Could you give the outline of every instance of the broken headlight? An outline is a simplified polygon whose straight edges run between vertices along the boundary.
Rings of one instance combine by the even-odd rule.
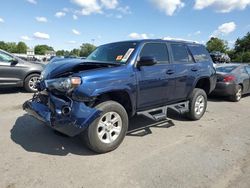
[[[75,88],[79,86],[81,83],[81,78],[79,77],[69,77],[67,78],[60,78],[56,79],[46,80],[45,81],[46,88],[48,88],[48,90],[56,90],[62,92],[66,92],[70,91]]]

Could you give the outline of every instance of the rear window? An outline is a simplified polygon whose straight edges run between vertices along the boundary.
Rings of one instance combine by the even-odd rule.
[[[190,50],[193,55],[194,58],[196,62],[203,62],[210,61],[211,59],[209,54],[204,46],[200,45],[188,45],[188,46]]]
[[[217,67],[216,70],[218,72],[230,73],[239,66],[234,65],[236,66],[229,66]]]

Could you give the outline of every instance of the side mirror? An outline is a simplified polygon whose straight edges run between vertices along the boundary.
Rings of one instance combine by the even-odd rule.
[[[16,65],[18,62],[18,60],[14,58],[11,60],[10,59],[11,65]]]
[[[146,66],[151,66],[156,64],[157,62],[155,58],[151,56],[144,56],[142,57],[141,57],[139,61],[137,63],[137,67]]]

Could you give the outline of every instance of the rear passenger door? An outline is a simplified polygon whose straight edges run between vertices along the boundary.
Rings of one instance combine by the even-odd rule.
[[[174,82],[171,78],[174,73],[174,67],[169,62],[169,56],[168,49],[166,43],[162,42],[151,42],[149,43],[145,43],[141,50],[139,55],[138,60],[142,57],[150,56],[155,58],[157,60],[157,64],[150,66],[143,66],[136,69],[136,73],[138,82],[138,87],[137,106],[139,110],[147,108],[151,108],[155,106],[163,106],[166,100],[168,102],[169,95],[174,88]]]
[[[172,89],[172,101],[176,101],[185,100],[188,96],[191,91],[194,82],[199,70],[199,66],[195,63],[186,45],[182,43],[170,43],[170,48],[172,52],[172,61],[175,67],[175,87],[173,91]]]

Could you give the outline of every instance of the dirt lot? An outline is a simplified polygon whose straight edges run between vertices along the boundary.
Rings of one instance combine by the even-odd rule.
[[[172,122],[154,126],[144,131],[134,132],[128,135],[121,146],[115,151],[107,154],[96,155],[84,147],[79,137],[69,138],[56,134],[40,122],[25,114],[21,107],[22,103],[32,95],[27,93],[10,91],[5,92],[1,91],[0,100],[1,104],[0,113],[0,188],[33,187],[78,187],[158,187],[231,187],[250,188],[250,97],[244,97],[240,103],[233,103],[223,100],[210,99],[207,112],[202,120],[195,122],[185,120],[176,115],[171,115]],[[136,117],[131,120],[130,125],[132,130],[153,123],[149,119],[142,117]]]

